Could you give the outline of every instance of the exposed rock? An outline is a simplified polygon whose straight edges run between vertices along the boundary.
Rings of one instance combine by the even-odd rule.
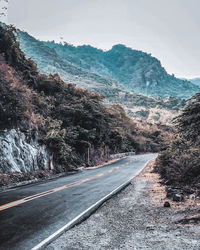
[[[167,200],[164,204],[164,207],[170,207],[171,206],[169,202]]]
[[[190,201],[191,200],[195,200],[196,196],[196,194],[194,193],[190,195],[189,196]]]
[[[166,197],[172,199],[174,201],[175,201],[179,202],[184,200],[184,195],[182,190],[177,188],[167,187],[166,189],[167,193]]]
[[[173,198],[174,195],[178,193],[179,195],[181,193],[182,195],[182,191],[180,189],[171,187],[167,187],[166,189],[167,193],[166,197],[169,198]]]
[[[184,196],[183,195],[178,193],[179,194],[174,194],[173,197],[173,201],[175,201],[180,202],[184,200]]]
[[[5,130],[0,132],[0,172],[5,173],[20,172],[30,172],[38,170],[49,169],[49,155],[45,146],[39,144],[37,136],[33,139],[20,131],[15,129]]]

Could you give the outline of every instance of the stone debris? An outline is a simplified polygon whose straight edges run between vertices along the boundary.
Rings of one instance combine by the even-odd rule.
[[[164,204],[164,207],[170,207],[171,206],[169,202],[167,200]]]
[[[177,249],[190,250],[200,250],[199,231],[199,225],[195,224],[190,228],[184,224],[177,224],[174,222],[179,220],[191,212],[186,210],[182,211],[175,208],[167,209],[162,206],[157,205],[150,199],[149,192],[151,185],[150,181],[134,179],[131,185],[107,202],[91,216],[85,221],[65,233],[60,237],[44,249],[49,250],[59,250],[63,249],[68,250],[77,249],[86,250],[90,249],[99,250],[107,250],[111,249],[116,250],[120,249],[127,250],[135,249],[136,250],[145,249],[150,250],[154,249],[159,250],[170,250]]]

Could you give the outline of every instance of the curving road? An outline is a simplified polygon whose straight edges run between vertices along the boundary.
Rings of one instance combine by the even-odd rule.
[[[86,171],[40,184],[36,184],[9,190],[5,192],[0,193],[0,249],[15,249],[19,250],[24,249],[38,249],[49,236],[55,235],[55,232],[61,232],[59,230],[69,224],[82,213],[89,212],[88,208],[92,207],[111,193],[116,191],[139,173],[150,160],[156,158],[157,154],[146,154],[128,157],[103,167]]]

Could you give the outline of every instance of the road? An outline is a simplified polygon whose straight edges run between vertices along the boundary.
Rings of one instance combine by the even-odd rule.
[[[1,227],[0,234],[0,249],[15,249],[19,250],[24,249],[31,249],[71,221],[76,217],[95,203],[104,197],[131,178],[135,176],[143,169],[147,162],[155,158],[158,154],[147,154],[128,157],[103,167],[85,171],[72,175],[43,183],[30,185],[13,189],[0,193],[0,223]]]

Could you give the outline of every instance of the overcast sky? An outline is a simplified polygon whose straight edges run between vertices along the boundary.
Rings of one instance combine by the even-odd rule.
[[[173,73],[177,76],[191,78],[200,76],[200,0],[10,0],[8,15],[8,23],[14,24],[18,27],[28,32],[41,40],[53,40],[60,41],[60,36],[66,41],[75,45],[84,44],[89,44],[102,49],[109,49],[115,44],[122,43],[134,49],[142,50],[149,53],[158,58],[169,73]]]

